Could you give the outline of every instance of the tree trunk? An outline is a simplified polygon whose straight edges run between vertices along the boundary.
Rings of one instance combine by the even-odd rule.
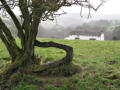
[[[24,73],[33,73],[40,74],[44,74],[44,71],[46,71],[50,69],[56,68],[56,67],[58,68],[63,65],[69,65],[71,62],[73,58],[73,48],[69,46],[61,44],[60,44],[53,42],[41,42],[36,40],[34,44],[34,46],[43,47],[47,47],[45,48],[52,47],[53,47],[65,50],[66,54],[66,56],[61,59],[47,64],[41,65],[36,69],[35,70],[34,65],[39,66],[37,65],[36,64],[36,59],[34,57],[33,52],[29,51],[34,49],[27,50],[30,52],[23,52],[18,56],[16,58],[14,62],[12,62],[12,64],[8,67],[10,68],[6,69],[1,78],[0,83],[1,85],[1,81],[2,81],[2,83],[3,85],[9,83],[7,82],[12,81],[11,77],[15,75],[14,74],[18,73],[19,71],[22,76],[23,76]]]
[[[71,63],[73,56],[73,48],[69,46],[60,44],[53,42],[42,42],[36,41],[37,31],[38,33],[38,28],[40,21],[44,18],[43,15],[45,12],[46,14],[46,8],[43,8],[43,1],[41,0],[39,0],[37,3],[36,0],[32,0],[32,13],[30,13],[26,2],[28,1],[26,0],[19,0],[19,4],[18,4],[20,8],[21,12],[23,16],[24,23],[22,25],[19,21],[16,16],[11,9],[12,8],[8,5],[6,0],[0,0],[1,4],[3,5],[5,9],[12,19],[16,27],[18,32],[18,36],[21,42],[21,48],[18,46],[15,39],[10,32],[10,31],[0,17],[0,35],[1,39],[4,43],[7,48],[9,53],[12,58],[12,62],[10,66],[9,66],[7,70],[6,69],[3,75],[5,80],[4,84],[5,83],[7,83],[7,82],[13,74],[19,71],[23,73],[27,71],[25,70],[33,65],[31,64],[35,64],[36,60],[35,61],[34,48],[35,46],[42,47],[53,47],[62,49],[66,51],[66,56],[60,60],[48,64],[42,65],[41,65],[39,69],[35,70],[31,70],[31,72],[40,73],[41,73],[46,70],[50,68],[58,67],[62,65],[66,65]]]
[[[73,48],[67,45],[60,44],[50,41],[52,42],[41,42],[37,40],[35,42],[35,46],[42,47],[53,47],[65,50],[66,54],[67,55],[60,60],[55,61],[44,65],[41,65],[39,69],[32,72],[39,73],[40,73],[47,70],[48,69],[52,68],[59,67],[62,65],[66,65],[70,64],[73,58]]]
[[[58,67],[62,65],[66,65],[70,64],[73,58],[73,48],[67,45],[60,44],[53,42],[41,42],[36,40],[34,45],[40,47],[47,47],[45,48],[49,47],[53,47],[65,50],[66,54],[66,56],[61,59],[47,64],[41,65],[40,64],[39,69],[35,70],[32,70],[32,72],[37,73],[41,73],[46,70],[52,68]],[[11,64],[9,68],[5,71],[6,76],[9,77],[7,76],[11,75],[16,72],[22,68],[26,69],[26,67],[28,67],[35,63],[36,62],[34,57],[33,56],[32,52],[25,52],[18,56],[17,57],[14,63]]]

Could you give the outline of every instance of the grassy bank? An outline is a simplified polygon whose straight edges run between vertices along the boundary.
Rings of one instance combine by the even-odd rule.
[[[95,41],[69,40],[71,41],[65,40],[45,39],[39,39],[42,41],[54,41],[60,43],[69,45],[73,47],[74,51],[74,57],[73,62],[74,64],[79,66],[79,72],[76,74],[72,76],[68,77],[62,77],[64,76],[58,77],[45,77],[30,75],[26,75],[24,76],[24,80],[21,82],[20,83],[17,88],[12,89],[15,90],[119,90],[120,88],[120,46],[120,42],[118,41]],[[37,56],[40,57],[41,57],[41,63],[49,62],[50,61],[57,60],[61,58],[65,55],[65,52],[61,50],[54,48],[40,48],[36,47],[35,51]],[[7,63],[9,63],[10,58],[8,52],[0,40],[0,70],[2,70],[6,64]]]

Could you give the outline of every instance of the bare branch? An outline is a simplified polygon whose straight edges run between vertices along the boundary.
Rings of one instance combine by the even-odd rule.
[[[8,3],[7,5],[8,1],[6,3],[6,0],[1,0],[0,2],[1,2],[4,7],[4,8],[11,17],[18,31],[18,35],[22,42],[24,42],[24,36],[25,38],[24,33],[22,27],[20,23],[14,13],[11,9],[9,5]]]
[[[96,7],[95,8],[92,4],[91,2],[90,4],[90,0],[3,0],[6,1],[8,6],[11,7],[12,10],[15,6],[19,6],[20,2],[23,1],[24,1],[24,7],[26,7],[30,9],[28,10],[33,10],[31,9],[35,6],[37,6],[38,10],[37,9],[38,13],[40,8],[42,8],[40,9],[45,11],[42,16],[41,20],[45,20],[49,19],[50,20],[54,20],[54,16],[57,15],[58,15],[58,16],[63,14],[64,13],[58,14],[55,13],[60,9],[60,8],[64,6],[69,7],[67,6],[77,5],[81,6],[80,16],[82,16],[83,7],[84,8],[88,8],[89,10],[88,18],[90,16],[90,12],[92,8],[95,12],[96,11],[100,8],[101,4],[102,6],[104,2],[103,0],[99,0],[102,2]],[[0,10],[1,8],[4,12],[5,4],[3,7],[3,4],[0,4]],[[7,15],[6,14],[5,11],[3,14]],[[37,4],[37,5],[34,3],[35,1]],[[23,8],[21,12],[25,11],[23,10]],[[20,9],[22,8],[21,6]],[[25,3],[26,1],[26,5]],[[26,8],[25,10],[27,10]]]
[[[2,30],[5,34],[7,38],[9,41],[10,42],[15,42],[15,40],[12,35],[10,31],[1,19],[0,17],[0,28],[4,29]]]

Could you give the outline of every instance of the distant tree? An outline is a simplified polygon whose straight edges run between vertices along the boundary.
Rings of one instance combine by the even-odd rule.
[[[66,7],[74,5],[80,5],[81,7],[85,7],[87,8],[96,10],[102,5],[103,1],[101,1],[100,5],[96,8],[95,9],[89,1],[91,0],[0,0],[0,8],[1,12],[0,13],[4,16],[6,16],[11,17],[17,29],[17,35],[19,38],[21,42],[21,47],[17,45],[16,40],[11,33],[10,30],[3,21],[2,17],[0,17],[0,37],[3,42],[5,45],[12,59],[11,58],[12,63],[11,64],[8,68],[4,73],[5,84],[10,79],[9,77],[15,73],[22,70],[22,72],[27,72],[25,71],[29,69],[29,72],[40,73],[41,73],[46,70],[54,67],[58,67],[64,64],[65,65],[70,64],[71,60],[72,62],[73,55],[73,51],[72,47],[65,45],[60,44],[53,42],[41,42],[37,40],[36,41],[36,37],[38,32],[39,23],[42,21],[49,20],[54,20],[54,17],[57,15],[61,15],[64,13],[58,14],[56,13],[60,8],[64,6]],[[62,49],[66,51],[66,56],[62,59],[43,66],[40,65],[40,67],[38,70],[34,70],[34,68],[31,69],[32,65],[34,65],[37,63],[38,63],[35,56],[34,51],[35,46],[42,47],[54,47]],[[23,22],[21,24],[19,21],[16,15],[15,16],[15,11],[11,10],[17,7],[18,7],[20,10],[21,15],[20,15]]]
[[[113,36],[113,40],[118,40],[116,36]]]
[[[120,26],[119,26],[115,27],[115,28],[112,33],[113,33],[113,40],[120,40]]]
[[[110,25],[112,23],[110,21],[106,20],[102,19],[104,20],[100,20],[90,21],[90,24],[93,26],[99,25],[99,27],[104,26]]]

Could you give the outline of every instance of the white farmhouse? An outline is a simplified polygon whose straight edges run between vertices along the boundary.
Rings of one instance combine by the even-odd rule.
[[[64,39],[67,40],[73,40],[77,39],[82,40],[102,40],[103,42],[104,38],[104,34],[101,30],[101,32],[93,32],[83,31],[85,32],[78,31],[74,31],[74,33],[73,33]]]

